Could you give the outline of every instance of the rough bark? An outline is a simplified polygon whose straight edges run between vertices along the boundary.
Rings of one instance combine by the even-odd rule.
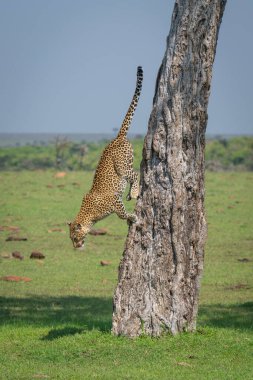
[[[130,226],[123,257],[119,269],[119,281],[114,296],[113,333],[117,335],[136,336],[143,334],[158,336],[167,330],[173,334],[183,331],[191,331],[195,330],[201,274],[203,267],[206,226],[204,207],[204,160],[205,132],[207,121],[207,110],[213,65],[219,28],[225,6],[227,0],[176,0],[165,55],[158,73],[152,111],[143,150],[143,158],[141,166],[140,195],[136,205],[136,212],[139,222]]]

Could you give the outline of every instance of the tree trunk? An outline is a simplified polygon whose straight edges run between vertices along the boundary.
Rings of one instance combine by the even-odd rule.
[[[195,330],[200,284],[200,278],[202,273],[206,235],[206,225],[204,209],[204,160],[205,132],[207,121],[207,110],[213,65],[219,28],[225,6],[227,0],[177,0],[174,7],[171,28],[167,41],[167,48],[158,74],[152,111],[149,122],[148,131],[145,138],[141,168],[140,195],[136,205],[136,214],[139,222],[130,226],[125,248],[124,255],[119,268],[119,281],[114,296],[113,333],[117,335],[136,336],[143,334],[158,336],[167,330],[173,334],[183,331],[191,331]]]

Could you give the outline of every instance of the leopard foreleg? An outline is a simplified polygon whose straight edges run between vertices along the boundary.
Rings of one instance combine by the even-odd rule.
[[[116,198],[115,196],[115,200],[114,209],[115,213],[119,216],[119,218],[126,220],[129,222],[133,223],[137,222],[137,218],[135,214],[131,213],[127,213],[127,212],[121,198],[117,196]]]

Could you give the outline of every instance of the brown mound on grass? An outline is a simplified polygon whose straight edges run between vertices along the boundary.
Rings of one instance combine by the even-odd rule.
[[[49,229],[48,232],[49,233],[56,232],[60,232],[65,233],[66,231],[61,228],[51,228],[53,229]]]
[[[248,262],[253,261],[247,258],[240,258],[242,259],[237,259],[237,261],[242,262]]]
[[[251,287],[249,285],[240,283],[239,284],[235,284],[224,288],[226,290],[235,290],[246,289],[250,289]]]
[[[37,251],[33,251],[30,256],[30,259],[45,259],[45,255],[42,253]]]
[[[24,258],[24,257],[19,251],[16,251],[12,252],[12,257],[16,259],[23,260]]]
[[[111,262],[110,261],[102,260],[100,262],[101,266],[107,266],[111,264]]]
[[[18,232],[20,228],[16,226],[0,226],[0,231],[9,231]]]
[[[65,177],[67,173],[65,172],[59,172],[55,173],[54,177],[57,178],[64,178]]]
[[[10,259],[11,258],[10,254],[6,253],[3,253],[3,255],[2,253],[0,257],[6,259]]]
[[[102,228],[100,229],[91,229],[89,233],[91,235],[97,236],[102,235],[104,235],[108,233],[108,231],[106,229]]]
[[[26,241],[29,240],[25,237],[12,236],[8,236],[6,239],[6,241]]]
[[[28,282],[32,281],[32,279],[28,277],[23,277],[11,275],[9,276],[7,276],[1,277],[1,280],[13,282],[18,282],[22,281],[24,282]]]

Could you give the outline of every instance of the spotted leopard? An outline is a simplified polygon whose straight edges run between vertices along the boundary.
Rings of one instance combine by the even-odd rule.
[[[141,90],[143,77],[143,71],[141,67],[137,67],[137,79],[135,91],[131,102],[117,137],[107,146],[103,152],[96,170],[91,190],[85,195],[84,195],[80,210],[74,221],[69,223],[70,235],[74,248],[82,248],[84,244],[85,238],[94,223],[102,219],[112,213],[116,213],[120,218],[132,223],[138,221],[134,213],[127,213],[124,205],[122,199],[123,194],[127,184],[130,183],[130,188],[127,196],[127,200],[136,199],[139,193],[139,186],[138,175],[133,169],[133,149],[131,144],[127,138],[127,133],[131,123],[139,98]]]

